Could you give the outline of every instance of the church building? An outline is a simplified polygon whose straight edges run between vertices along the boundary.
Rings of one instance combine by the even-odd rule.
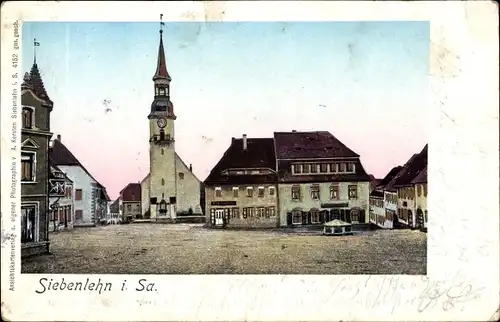
[[[177,215],[187,214],[202,215],[200,204],[200,180],[193,174],[191,164],[187,165],[175,151],[175,121],[177,117],[174,112],[174,108],[171,98],[170,85],[172,79],[167,70],[163,41],[163,29],[161,28],[156,72],[153,77],[154,87],[154,97],[148,117],[149,127],[149,139],[150,171],[141,184],[141,190],[142,200],[149,204],[142,206],[144,217],[152,220],[169,219],[175,219]]]

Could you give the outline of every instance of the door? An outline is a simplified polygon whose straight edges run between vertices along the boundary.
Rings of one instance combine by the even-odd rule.
[[[222,209],[219,209],[215,210],[215,225],[218,226],[223,226],[224,222],[223,218],[224,216],[224,210]]]

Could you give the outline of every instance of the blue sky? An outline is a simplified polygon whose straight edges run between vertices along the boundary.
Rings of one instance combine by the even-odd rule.
[[[421,150],[428,138],[429,76],[429,22],[224,22],[216,23],[194,22],[167,22],[164,38],[168,71],[172,77],[171,92],[176,114],[176,149],[186,163],[192,163],[196,175],[203,180],[229,145],[231,138],[246,133],[250,137],[270,137],[273,131],[306,130],[328,130],[359,154],[366,170],[379,177],[384,176],[392,166],[404,163],[412,154]],[[62,135],[62,140],[110,192],[113,199],[127,183],[141,180],[148,173],[148,113],[153,97],[153,76],[156,66],[159,37],[159,23],[94,23],[26,22],[22,29],[24,71],[28,71],[33,61],[33,37],[42,45],[37,48],[37,61],[54,106],[51,118],[52,132]],[[105,98],[113,111],[105,114]]]

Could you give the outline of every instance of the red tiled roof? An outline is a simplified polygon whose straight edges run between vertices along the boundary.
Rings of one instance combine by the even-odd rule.
[[[164,78],[171,79],[171,78],[167,70],[166,64],[166,60],[164,51],[164,47],[162,37],[162,32],[160,32],[160,42],[158,52],[158,57],[157,68],[155,73],[154,78]]]
[[[72,153],[59,139],[54,139],[52,147],[50,149],[50,157],[52,161],[55,165],[79,166],[86,172],[88,176],[92,178],[102,189],[102,197],[108,201],[110,201],[109,195],[108,195],[105,187],[97,181]]]
[[[409,160],[405,166],[405,170],[403,174],[402,174],[395,180],[394,185],[395,188],[407,186],[412,184],[412,180],[416,178],[419,173],[427,166],[427,146],[426,144],[422,151],[414,157]]]
[[[346,146],[328,131],[317,131],[313,132],[274,132],[276,157],[279,159],[292,159],[319,158],[358,157],[360,156]]]
[[[129,183],[125,188],[120,191],[120,195],[122,199],[122,201],[127,202],[140,202],[141,200],[141,187],[140,183]]]
[[[276,165],[275,161],[274,146],[273,138],[247,138],[247,147],[245,151],[243,148],[243,139],[237,139],[233,138],[231,144],[205,180],[204,183],[208,185],[215,184],[245,184],[271,182],[276,182],[276,175],[223,175],[222,172],[228,169],[253,169],[257,168],[274,170]]]

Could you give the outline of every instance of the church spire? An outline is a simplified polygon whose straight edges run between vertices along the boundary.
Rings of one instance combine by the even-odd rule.
[[[167,70],[166,63],[164,48],[162,34],[163,36],[163,27],[165,24],[162,20],[163,14],[160,14],[160,40],[158,54],[157,67],[153,80],[159,79],[161,78],[166,79],[170,81],[172,79],[171,78]]]

